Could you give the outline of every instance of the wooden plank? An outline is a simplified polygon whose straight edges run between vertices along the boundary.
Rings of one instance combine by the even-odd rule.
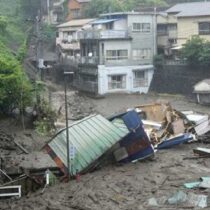
[[[14,140],[14,142],[25,154],[29,154],[29,153],[24,147]]]

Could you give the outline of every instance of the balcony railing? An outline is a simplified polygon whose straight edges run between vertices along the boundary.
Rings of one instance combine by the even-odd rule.
[[[101,30],[103,31],[95,30],[89,30],[85,31],[82,31],[78,32],[78,39],[116,39],[116,38],[120,39],[124,38],[128,38],[130,37],[129,35],[129,31],[127,30]]]
[[[83,64],[97,64],[95,65],[99,64],[99,58],[97,56],[91,57],[85,56],[87,57],[81,57],[80,59],[80,63]]]

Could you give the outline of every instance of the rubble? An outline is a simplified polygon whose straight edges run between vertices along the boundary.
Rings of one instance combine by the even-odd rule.
[[[92,171],[92,170],[114,162],[124,163],[135,162],[139,160],[152,158],[156,161],[154,155],[163,149],[167,149],[176,146],[176,145],[198,140],[202,135],[208,135],[209,118],[208,115],[186,111],[181,112],[173,109],[169,103],[150,104],[139,106],[112,117],[106,118],[97,114],[90,115],[77,121],[69,126],[70,142],[75,151],[75,157],[70,160],[71,165],[70,170],[71,177],[77,177],[77,182],[79,185],[82,179],[79,175]],[[52,174],[57,176],[60,181],[64,180],[63,176],[67,174],[66,139],[65,128],[57,133],[43,148],[48,154],[39,153],[32,158],[33,165],[27,158],[33,154],[22,145],[13,140],[9,140],[13,147],[23,154],[18,157],[23,161],[18,161],[14,159],[8,162],[14,162],[11,166],[8,164],[5,171],[13,180],[7,181],[3,184],[8,184],[15,180],[18,181],[22,174],[26,180],[31,180],[35,185],[39,184],[37,189],[42,188],[44,193],[47,189],[45,184],[49,181],[46,177],[46,171],[50,170]],[[164,186],[166,182],[170,182],[170,175],[161,181],[160,187]],[[118,197],[112,197],[112,202],[118,204],[122,202]],[[149,205],[159,205],[158,200],[155,203],[155,198],[149,201]],[[47,160],[51,156],[53,164],[48,164],[51,162],[38,159],[42,156]],[[29,190],[34,191],[29,188],[23,194],[27,194]],[[11,169],[16,171],[10,171]]]

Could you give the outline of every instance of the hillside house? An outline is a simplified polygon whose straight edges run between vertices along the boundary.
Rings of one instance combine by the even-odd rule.
[[[87,91],[100,95],[116,92],[126,92],[130,93],[135,92],[147,93],[148,92],[153,75],[154,69],[152,64],[154,54],[156,54],[156,32],[155,15],[152,13],[126,12],[124,13],[113,13],[101,15],[101,17],[91,23],[91,28],[86,29],[78,32],[78,38],[80,41],[80,53],[79,68],[76,75],[75,84],[79,90]]]
[[[65,23],[63,23],[57,26],[57,31],[56,44],[57,50],[59,57],[60,62],[63,63],[65,59],[65,62],[72,62],[76,60],[77,55],[81,54],[80,53],[80,45],[78,39],[78,31],[85,27],[88,27],[88,24],[94,20],[95,19],[79,19],[75,20],[72,20]]]
[[[157,39],[158,51],[168,56],[174,54],[181,49],[184,43],[194,35],[198,35],[206,40],[210,40],[210,2],[196,2],[192,3],[186,3],[178,4],[170,8],[163,13],[159,14],[157,17]]]
[[[85,7],[91,0],[68,0],[67,5],[68,11],[68,15],[67,20],[78,19],[84,18],[83,17],[83,11]]]

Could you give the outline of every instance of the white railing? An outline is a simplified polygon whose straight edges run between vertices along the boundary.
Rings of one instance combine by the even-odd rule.
[[[103,31],[97,30],[85,30],[87,31],[82,31],[78,32],[78,39],[108,39],[125,38],[129,38],[129,34],[128,30],[101,30]]]
[[[91,57],[85,56],[87,57],[81,57],[80,59],[80,63],[85,64],[98,64],[99,62],[99,58],[97,56]]]
[[[0,197],[9,197],[18,196],[20,199],[21,195],[21,186],[19,185],[15,186],[8,186],[0,187]]]

